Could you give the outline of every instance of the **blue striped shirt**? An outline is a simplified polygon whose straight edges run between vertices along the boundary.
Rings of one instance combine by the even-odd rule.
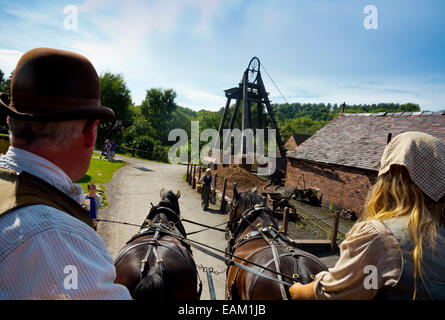
[[[5,215],[0,217],[0,299],[132,299],[127,288],[114,282],[116,275],[113,261],[103,241],[92,228],[81,221],[57,209],[43,205],[33,205],[17,209]],[[25,171],[46,181],[67,194],[81,204],[84,198],[82,187],[73,184],[67,175],[58,167],[45,159],[34,154],[11,146],[6,155],[0,157],[0,166],[12,169],[18,172]]]

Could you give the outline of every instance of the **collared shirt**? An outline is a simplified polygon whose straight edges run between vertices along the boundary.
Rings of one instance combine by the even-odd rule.
[[[33,205],[14,210],[0,218],[0,299],[132,299],[127,288],[114,282],[116,275],[113,261],[103,241],[90,226],[64,212],[45,205]],[[15,147],[10,147],[6,155],[0,157],[0,167],[5,167],[20,172],[25,171],[47,182],[63,192],[81,204],[84,199],[82,187],[73,183],[64,171],[49,161],[37,155]]]

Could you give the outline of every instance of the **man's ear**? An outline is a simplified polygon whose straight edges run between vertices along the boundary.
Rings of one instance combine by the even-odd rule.
[[[86,149],[94,148],[96,140],[97,134],[97,128],[99,121],[100,120],[88,120],[83,131],[84,143]]]

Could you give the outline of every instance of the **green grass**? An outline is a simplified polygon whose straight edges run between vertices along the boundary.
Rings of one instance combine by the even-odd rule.
[[[101,153],[94,152],[91,161],[90,166],[86,174],[83,178],[76,182],[83,187],[85,193],[87,193],[87,186],[90,182],[95,183],[98,189],[99,193],[101,193],[103,198],[103,205],[104,207],[108,204],[107,197],[105,193],[106,190],[103,184],[108,182],[112,179],[113,175],[117,170],[126,165],[125,161],[108,161],[104,159],[96,159],[93,157],[99,157]]]

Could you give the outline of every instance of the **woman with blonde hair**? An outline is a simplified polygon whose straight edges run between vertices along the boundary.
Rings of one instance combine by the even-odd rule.
[[[336,265],[328,270],[317,274],[314,281],[305,285],[296,282],[290,289],[291,298],[297,299],[445,299],[445,143],[430,135],[418,132],[407,132],[398,135],[387,145],[383,154],[377,182],[370,190],[361,219],[353,226],[340,246],[340,257]]]

